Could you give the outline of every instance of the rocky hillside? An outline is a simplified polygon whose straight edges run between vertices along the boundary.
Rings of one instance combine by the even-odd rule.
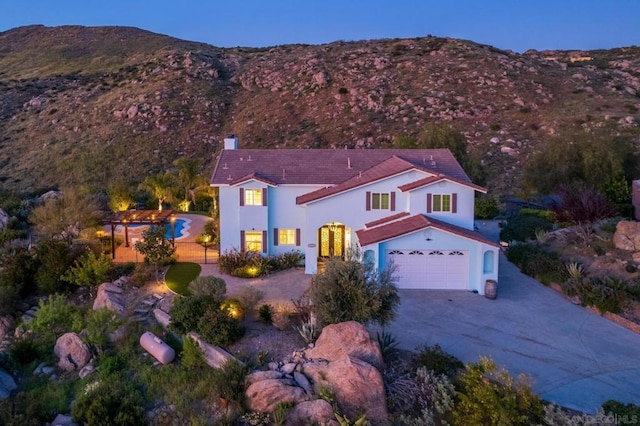
[[[542,139],[569,128],[590,129],[610,124],[613,131],[637,127],[640,120],[640,47],[584,52],[555,51],[515,53],[468,41],[435,37],[334,43],[323,45],[287,45],[261,49],[243,48],[223,49],[200,43],[187,42],[131,28],[115,27],[55,27],[31,26],[0,33],[0,189],[36,190],[57,185],[86,185],[93,189],[103,188],[107,179],[122,178],[138,182],[148,173],[166,169],[180,155],[203,159],[203,168],[209,169],[226,133],[237,133],[242,147],[317,147],[356,148],[389,147],[395,135],[416,136],[427,122],[449,122],[464,132],[471,150],[481,153],[488,176],[487,187],[503,195],[516,189],[523,162]]]

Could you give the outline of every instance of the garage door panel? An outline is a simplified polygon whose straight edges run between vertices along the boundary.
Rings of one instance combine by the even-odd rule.
[[[396,264],[399,288],[408,289],[468,289],[468,273],[469,257],[467,252],[455,250],[390,250],[387,257]]]

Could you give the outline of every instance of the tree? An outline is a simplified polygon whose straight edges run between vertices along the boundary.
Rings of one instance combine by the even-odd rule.
[[[81,231],[98,224],[103,214],[95,197],[82,195],[79,191],[72,189],[64,189],[60,197],[50,199],[34,209],[29,218],[34,225],[36,232],[44,236],[55,239],[61,239],[69,242],[73,239],[79,236]]]
[[[123,182],[113,182],[108,185],[107,191],[108,201],[108,205],[111,211],[116,212],[125,211],[129,209],[131,205],[133,205],[135,201],[130,186]]]
[[[140,188],[149,192],[158,200],[158,209],[160,212],[163,208],[163,203],[169,201],[172,197],[171,191],[173,183],[173,177],[168,173],[158,173],[158,174],[147,176],[144,181],[140,184]]]
[[[560,197],[561,201],[554,204],[553,209],[559,222],[568,222],[576,226],[579,236],[582,238],[585,245],[589,245],[594,231],[595,224],[600,220],[615,216],[617,212],[614,206],[607,201],[599,192],[594,189],[580,185],[576,186],[563,186],[559,188],[557,192]]]
[[[165,238],[166,229],[162,226],[151,226],[146,230],[142,232],[142,240],[135,243],[135,249],[145,256],[144,262],[155,265],[156,271],[156,278],[159,279],[158,274],[160,265],[170,260],[175,253],[176,248],[172,246],[170,241]]]
[[[199,173],[199,162],[193,159],[181,158],[176,160],[173,164],[178,167],[176,177],[178,181],[182,186],[184,190],[184,197],[183,202],[185,207],[185,211],[189,211],[189,205],[195,201],[195,191],[197,188],[206,184],[205,180]]]
[[[37,270],[34,279],[38,289],[45,294],[58,293],[68,290],[69,284],[65,277],[67,270],[72,266],[74,259],[70,246],[65,242],[53,240],[45,240],[37,245],[35,252],[35,258],[37,262]]]
[[[328,259],[325,264],[325,271],[315,276],[309,289],[309,297],[313,304],[314,311],[321,326],[352,320],[364,323],[375,322],[384,325],[393,320],[399,302],[399,298],[393,275],[394,269],[392,265],[380,272],[376,271],[373,264],[368,262],[362,263],[353,257],[346,260],[335,258]]]

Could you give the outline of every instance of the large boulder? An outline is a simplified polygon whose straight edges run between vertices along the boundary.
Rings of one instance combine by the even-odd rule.
[[[630,221],[621,221],[617,223],[616,231],[613,237],[613,241],[615,248],[630,251],[640,251],[640,222]]]
[[[57,339],[54,350],[54,352],[59,358],[58,367],[67,371],[80,370],[91,360],[91,354],[88,347],[76,333],[66,333]]]
[[[305,355],[309,358],[321,358],[331,361],[347,356],[353,358],[357,358],[375,366],[380,367],[384,364],[379,344],[371,337],[369,333],[363,325],[354,321],[347,322],[329,325],[323,328],[322,332],[317,340],[313,349],[305,351]]]
[[[248,406],[252,411],[259,412],[273,412],[278,404],[291,402],[295,404],[309,399],[308,395],[302,388],[297,386],[293,380],[288,381],[283,379],[268,379],[255,382],[249,386],[246,392]]]
[[[167,330],[169,326],[171,318],[169,314],[163,310],[158,308],[154,308],[153,311],[154,316],[157,322],[161,325],[163,329]]]
[[[243,365],[243,363],[223,349],[210,344],[203,340],[199,334],[194,332],[189,332],[188,336],[196,342],[202,351],[204,356],[205,361],[211,368],[221,368],[226,362],[233,361]]]
[[[122,315],[125,311],[125,302],[122,289],[119,287],[111,283],[103,283],[98,288],[96,299],[94,300],[93,309],[97,310],[102,308],[106,308]]]
[[[6,338],[11,336],[13,330],[13,326],[14,322],[12,317],[8,316],[2,316],[4,317],[0,317],[0,342],[4,340]]]
[[[286,426],[305,426],[310,424],[314,424],[330,426],[338,426],[339,424],[336,420],[332,406],[326,401],[322,399],[317,399],[310,401],[304,401],[297,404],[287,412]]]
[[[7,372],[0,368],[0,400],[6,399],[10,396],[11,392],[18,388],[12,376],[7,373]]]
[[[373,424],[386,424],[388,415],[383,379],[381,373],[372,365],[360,359],[350,357],[346,355],[339,359],[324,363],[316,362],[308,362],[303,365],[303,371],[312,378],[317,393],[321,387],[327,387],[332,390],[339,405],[347,417],[355,419],[362,413],[366,414],[368,420]]]

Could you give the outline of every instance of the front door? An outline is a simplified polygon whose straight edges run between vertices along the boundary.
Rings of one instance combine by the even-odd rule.
[[[318,234],[319,248],[320,246],[319,255],[322,258],[330,257],[334,256],[343,257],[344,253],[345,237],[345,225],[339,225],[331,226],[325,225],[319,229]]]

